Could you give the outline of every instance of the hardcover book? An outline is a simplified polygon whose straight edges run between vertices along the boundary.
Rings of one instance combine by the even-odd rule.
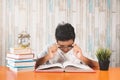
[[[34,66],[35,62],[35,61],[24,62],[23,60],[23,62],[19,62],[7,61],[7,65],[8,64],[13,67],[25,67],[30,66]]]
[[[33,59],[34,58],[34,54],[33,53],[29,54],[19,54],[7,53],[7,58],[20,59]]]
[[[9,67],[10,70],[17,72],[21,72],[30,71],[34,71],[34,66],[30,66],[22,67],[13,67],[9,65],[6,66]]]
[[[28,54],[32,53],[32,49],[30,48],[10,48],[10,53],[17,54]]]
[[[95,72],[95,70],[94,70],[88,66],[84,64],[80,64],[79,62],[79,64],[70,62],[64,62],[63,64],[59,63],[51,64],[47,64],[41,65],[34,71],[39,72]]]

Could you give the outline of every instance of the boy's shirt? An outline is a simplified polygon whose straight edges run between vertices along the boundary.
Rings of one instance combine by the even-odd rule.
[[[62,63],[66,61],[69,61],[73,63],[81,63],[81,60],[77,58],[74,54],[73,49],[72,49],[66,53],[62,52],[63,51],[58,48],[57,52],[56,53],[53,58],[48,61],[47,63],[49,64],[58,63]],[[48,45],[47,49],[43,50],[39,55],[38,53],[38,58],[40,58],[44,56],[48,53],[49,46]]]
[[[58,49],[56,54],[53,58],[48,61],[51,63],[64,63],[65,61],[69,61],[73,63],[80,63],[80,59],[79,59],[74,55],[73,50],[74,49],[72,49],[66,53],[64,53],[59,49]]]

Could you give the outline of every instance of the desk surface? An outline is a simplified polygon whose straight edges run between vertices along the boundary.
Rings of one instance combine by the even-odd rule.
[[[0,70],[0,80],[120,80],[120,68],[111,68],[107,71],[102,71],[98,70],[97,69],[95,73],[63,73],[65,72],[61,73],[38,73],[33,71],[25,72],[20,72],[16,73],[10,70],[6,67],[2,67],[1,65]]]

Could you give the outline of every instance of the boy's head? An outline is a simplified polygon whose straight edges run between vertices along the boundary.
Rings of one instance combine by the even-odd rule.
[[[74,42],[75,38],[75,34],[74,29],[72,25],[68,23],[62,23],[64,24],[59,24],[56,29],[55,34],[56,39],[57,43],[58,44],[60,49],[64,52],[66,53],[67,52],[72,48],[74,47],[72,46]]]
[[[74,29],[72,25],[68,23],[62,23],[64,24],[59,24],[56,29],[55,34],[56,40],[59,41],[66,41],[72,39],[74,42],[75,36],[75,34]]]

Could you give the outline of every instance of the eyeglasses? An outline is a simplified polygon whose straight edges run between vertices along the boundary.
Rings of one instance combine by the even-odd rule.
[[[66,49],[66,48],[70,50],[71,49],[74,47],[71,45],[66,47],[64,46],[59,46],[58,48],[62,49]]]

